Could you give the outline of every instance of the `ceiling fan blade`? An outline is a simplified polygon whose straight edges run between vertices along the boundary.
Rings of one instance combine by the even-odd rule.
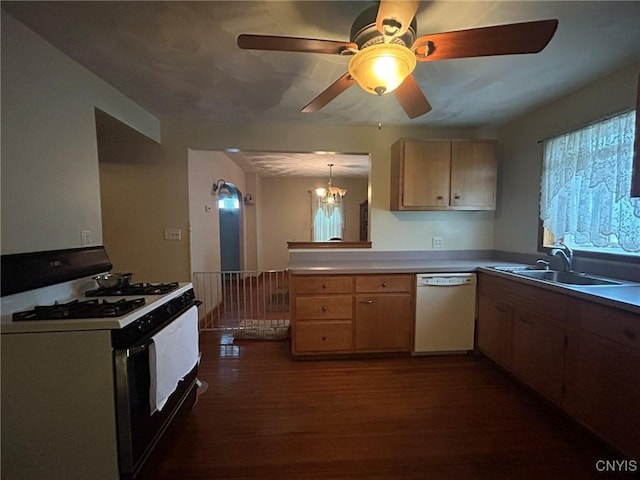
[[[349,73],[347,72],[308,104],[300,111],[306,113],[310,113],[318,111],[343,92],[354,84],[355,80],[351,77]]]
[[[294,37],[273,36],[265,35],[242,34],[237,37],[237,45],[243,49],[301,52],[332,54],[340,54],[352,51],[357,51],[358,47],[355,43],[329,40],[313,39]]]
[[[378,31],[385,35],[393,37],[403,35],[409,27],[417,11],[419,1],[415,0],[381,0],[378,10],[376,20],[376,27]]]
[[[555,32],[558,24],[558,19],[547,20],[510,24],[434,34],[421,36],[414,42],[413,47],[418,61],[428,61],[461,58],[500,55],[536,53],[540,51],[549,43]]]
[[[409,75],[398,88],[393,91],[394,95],[407,114],[409,118],[413,119],[429,112],[432,108],[415,79],[413,75]]]

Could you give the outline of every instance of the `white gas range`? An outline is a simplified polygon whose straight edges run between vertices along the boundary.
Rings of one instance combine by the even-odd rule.
[[[91,276],[112,269],[103,246],[77,249],[2,256],[1,340],[2,370],[2,478],[119,479],[135,478],[177,412],[189,409],[195,401],[198,357],[197,301],[190,283],[154,284],[135,284],[133,291],[87,293],[97,287]],[[164,288],[140,289],[160,285]]]

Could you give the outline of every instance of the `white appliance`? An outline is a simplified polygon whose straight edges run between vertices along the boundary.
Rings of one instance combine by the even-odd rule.
[[[416,315],[414,345],[414,353],[444,353],[463,352],[474,349],[475,305],[476,273],[446,273],[444,274],[418,274],[416,280]]]

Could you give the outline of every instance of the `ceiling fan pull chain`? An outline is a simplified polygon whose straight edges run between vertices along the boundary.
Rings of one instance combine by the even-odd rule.
[[[382,95],[378,95],[378,122],[377,126],[378,130],[381,130],[382,126],[381,119],[381,109]]]

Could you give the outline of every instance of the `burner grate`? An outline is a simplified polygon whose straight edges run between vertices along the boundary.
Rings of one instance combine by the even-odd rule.
[[[83,301],[76,300],[66,303],[60,303],[56,302],[52,305],[42,306],[36,306],[31,310],[13,313],[12,317],[14,321],[33,320],[50,320],[71,319],[94,318],[117,317],[127,314],[146,303],[144,298],[138,298],[136,299],[120,299],[116,301],[111,301],[94,299]]]
[[[104,296],[142,295],[159,295],[168,293],[178,288],[178,282],[173,282],[169,283],[137,283],[119,287],[105,288],[100,288],[86,291],[85,295],[89,297]]]

